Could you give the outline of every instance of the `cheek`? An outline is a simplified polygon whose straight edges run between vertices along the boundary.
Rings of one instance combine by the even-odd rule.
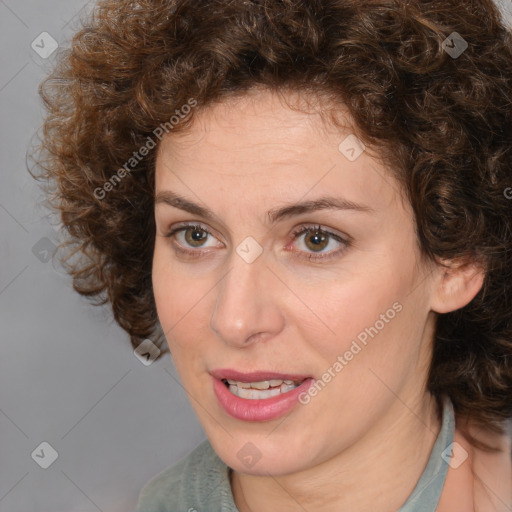
[[[381,258],[379,266],[365,265],[363,271],[347,272],[339,283],[334,280],[321,287],[312,287],[307,289],[308,304],[311,304],[311,311],[304,316],[304,308],[295,312],[295,322],[302,326],[305,339],[315,339],[318,351],[323,355],[332,358],[334,354],[342,354],[351,347],[353,340],[359,340],[362,344],[375,338],[384,339],[395,334],[397,329],[406,320],[403,312],[404,302],[411,288],[412,278],[412,267],[389,262],[386,264],[385,258]]]
[[[191,376],[203,375],[204,369],[202,365],[204,356],[207,352],[209,320],[205,306],[207,301],[200,299],[201,293],[193,287],[187,279],[176,275],[159,276],[156,272],[154,276],[154,292],[158,315],[175,367],[186,389],[192,389],[200,385],[199,381]]]
[[[338,410],[353,410],[353,418],[365,418],[370,410],[374,413],[394,396],[389,389],[400,389],[420,358],[421,320],[421,304],[407,296],[408,289],[398,287],[385,289],[379,286],[372,286],[357,280],[342,289],[324,296],[322,302],[316,302],[319,315],[323,314],[325,322],[334,333],[319,328],[319,324],[302,322],[301,337],[307,341],[313,354],[317,376],[325,385],[326,392],[319,392],[316,407],[329,409],[335,417]],[[337,424],[350,431],[352,426],[344,420],[337,419]]]
[[[184,280],[175,279],[161,280],[154,288],[155,299],[159,320],[167,339],[177,340],[174,342],[180,342],[181,337],[177,335],[185,329],[189,334],[205,324],[206,319],[204,311],[200,304],[201,293]],[[164,283],[168,283],[167,287]]]
[[[197,319],[202,288],[200,281],[191,280],[186,274],[175,271],[165,257],[166,250],[159,248],[158,242],[155,246],[152,271],[152,280],[153,292],[159,321],[168,341],[176,339],[175,333],[182,329],[183,323],[190,327],[199,324],[195,321],[191,323],[190,319]]]

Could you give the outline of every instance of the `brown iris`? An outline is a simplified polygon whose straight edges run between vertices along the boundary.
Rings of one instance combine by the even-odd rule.
[[[316,230],[308,233],[305,238],[305,242],[308,248],[316,252],[321,251],[328,245],[329,240],[329,236],[318,230]]]
[[[191,246],[196,247],[200,247],[204,243],[207,238],[208,234],[209,233],[199,227],[195,226],[196,227],[190,227],[185,230],[185,239],[187,243]]]

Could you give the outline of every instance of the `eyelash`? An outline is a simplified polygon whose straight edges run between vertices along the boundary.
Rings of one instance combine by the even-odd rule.
[[[312,232],[315,233],[319,233],[325,235],[339,243],[342,244],[338,249],[332,250],[326,253],[319,253],[315,254],[314,252],[309,253],[305,253],[302,251],[290,251],[301,254],[298,257],[311,261],[318,261],[330,259],[338,256],[350,246],[350,240],[342,237],[323,228],[319,225],[305,225],[297,228],[292,231],[293,241],[294,242],[300,238],[303,234]]]
[[[165,237],[171,239],[178,233],[192,228],[200,230],[205,232],[209,236],[214,236],[211,232],[207,227],[200,224],[183,224],[176,227],[166,234]],[[180,253],[193,258],[198,258],[202,256],[205,251],[197,250],[193,250],[187,249],[173,241],[173,245],[175,250]]]
[[[291,252],[295,253],[295,257],[312,261],[318,261],[330,259],[340,255],[343,252],[351,245],[351,240],[342,237],[323,228],[319,225],[303,225],[293,230],[291,236],[293,237],[292,242],[294,242],[306,233],[315,232],[325,235],[343,245],[339,248],[326,253],[321,253],[315,254],[314,252],[306,253],[304,251],[287,249]],[[164,236],[167,238],[172,238],[178,233],[193,228],[203,231],[209,236],[215,237],[212,233],[206,226],[199,224],[184,224],[174,228]],[[174,247],[176,251],[189,257],[198,258],[202,256],[206,251],[187,249],[173,241]]]

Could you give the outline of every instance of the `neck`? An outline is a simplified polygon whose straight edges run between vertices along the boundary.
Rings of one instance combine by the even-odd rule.
[[[435,399],[428,393],[411,405],[397,400],[380,422],[358,442],[329,460],[300,472],[277,477],[248,475],[235,472],[230,476],[234,500],[240,512],[295,512],[302,507],[307,511],[337,512],[344,510],[356,510],[360,512],[386,512],[398,510],[408,498],[424,470],[441,426],[440,416]]]

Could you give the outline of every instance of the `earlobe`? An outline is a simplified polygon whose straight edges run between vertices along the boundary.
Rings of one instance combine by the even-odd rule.
[[[435,292],[432,298],[431,309],[438,313],[448,313],[462,308],[468,304],[478,293],[482,287],[485,276],[485,271],[482,265],[473,261],[461,263],[452,261],[439,266],[439,278]]]

